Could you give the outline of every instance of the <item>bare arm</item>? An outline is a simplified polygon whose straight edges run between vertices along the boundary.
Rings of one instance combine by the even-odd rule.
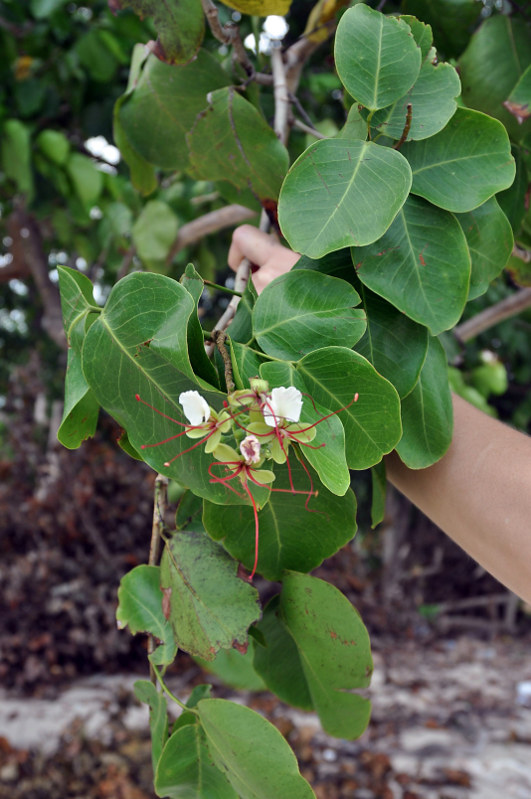
[[[449,450],[441,460],[432,466],[421,470],[409,470],[394,452],[386,457],[387,474],[391,482],[467,552],[505,585],[531,604],[531,439],[484,414],[458,397],[454,397],[454,436]],[[269,281],[292,268],[299,256],[282,246],[272,237],[248,225],[243,225],[235,231],[228,261],[234,270],[244,255],[260,268],[252,277],[259,292]]]
[[[454,435],[449,450],[442,459],[432,466],[421,470],[409,470],[394,452],[385,458],[387,473],[391,482],[458,544],[500,581],[528,602],[531,602],[531,439],[486,415],[459,397],[454,396]]]

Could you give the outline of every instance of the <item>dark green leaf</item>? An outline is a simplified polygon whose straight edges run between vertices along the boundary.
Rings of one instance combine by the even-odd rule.
[[[162,643],[154,653],[154,662],[160,665],[173,662],[177,649],[169,621],[165,618],[162,607],[163,594],[161,590],[161,583],[160,568],[156,566],[141,565],[136,567],[122,578],[118,592],[119,604],[116,613],[117,621],[120,627],[128,626],[132,634],[143,632],[150,633]]]
[[[110,0],[110,6],[113,11],[121,9],[130,8],[142,18],[148,16],[153,18],[153,22],[158,34],[157,42],[151,44],[151,50],[162,61],[172,64],[186,64],[195,56],[203,40],[205,22],[200,0],[165,0],[164,4],[157,0]]]
[[[97,424],[99,409],[99,404],[86,382],[81,367],[81,357],[72,349],[68,350],[68,362],[65,380],[65,397],[63,415],[57,434],[58,439],[62,445],[72,450],[78,447],[85,440],[94,435]]]
[[[177,532],[173,535],[164,552],[161,568],[161,582],[163,589],[170,590],[170,617],[178,646],[193,655],[211,660],[219,649],[246,644],[248,627],[260,617],[257,590],[236,576],[237,565],[220,546],[216,544],[202,531],[185,530]]]
[[[281,359],[297,360],[310,352],[325,346],[339,345],[350,347],[357,342],[365,330],[366,325],[364,311],[352,307],[360,303],[359,295],[349,284],[330,276],[307,270],[296,270],[277,278],[268,285],[257,300],[253,315],[254,336],[265,353]]]
[[[249,188],[257,198],[276,200],[289,163],[288,152],[255,107],[241,96],[232,87],[210,92],[208,107],[198,118],[187,136],[191,167],[195,178],[209,180],[228,180],[240,189]]]
[[[506,216],[499,206],[495,198],[492,198],[485,203],[467,214],[457,214],[457,219],[466,237],[471,259],[472,266],[469,295],[468,300],[476,298],[486,291],[491,281],[501,273],[511,254],[514,242],[511,226]]]
[[[195,305],[195,311],[190,315],[188,323],[188,345],[191,364],[195,374],[201,377],[217,388],[219,388],[219,380],[217,372],[205,350],[203,332],[197,312],[199,302],[203,293],[204,285],[203,280],[192,264],[188,264],[180,281],[194,299]]]
[[[369,639],[366,629],[357,611],[337,588],[317,578],[292,572],[285,576],[280,601],[280,616],[298,649],[312,702],[326,732],[337,737],[352,739],[360,736],[368,724],[370,712],[370,702],[358,695],[347,693],[352,689],[366,688],[369,684],[373,669]]]
[[[515,175],[515,165],[510,150],[510,144],[505,128],[498,121],[478,112],[459,107],[444,129],[434,136],[419,142],[407,142],[400,150],[409,161],[413,174],[412,193],[420,195],[439,207],[456,212],[467,212],[476,208],[497,192],[510,187]]]
[[[377,240],[389,226],[405,201],[411,186],[411,173],[408,163],[398,151],[373,143],[339,138],[319,141],[309,147],[292,166],[283,185],[279,201],[279,221],[284,235],[293,249],[313,258],[318,258],[334,250],[353,245],[363,246]]]
[[[368,359],[379,373],[394,385],[400,397],[406,396],[412,389],[416,382],[425,359],[428,345],[428,332],[426,327],[418,324],[360,283],[359,289],[367,316],[367,331],[356,346],[356,351]]]
[[[365,469],[380,461],[381,457],[392,450],[401,436],[400,405],[398,394],[392,384],[379,375],[368,361],[357,353],[342,347],[329,347],[310,354],[295,365],[304,381],[313,400],[323,406],[337,412],[345,430],[347,464],[353,469]],[[357,401],[352,402],[356,393],[360,396]]]
[[[461,228],[452,214],[431,205],[416,197],[409,197],[387,232],[377,242],[364,248],[354,248],[352,254],[358,276],[363,284],[386,299],[418,323],[425,325],[435,334],[454,326],[461,316],[468,295],[471,265],[466,239]]]
[[[245,654],[235,649],[220,650],[212,661],[206,661],[196,657],[196,661],[208,672],[216,675],[224,684],[239,690],[250,691],[260,691],[266,689],[264,683],[253,667],[253,651],[250,646]]]
[[[173,799],[239,799],[237,795],[223,774],[214,764],[207,745],[204,732],[200,724],[191,721],[187,724],[179,728],[171,735],[162,752],[155,775],[155,790],[158,796]],[[209,702],[215,700],[206,699],[202,702]]]
[[[387,17],[363,4],[359,4],[345,12],[338,26],[335,42],[335,61],[337,70],[343,84],[352,97],[364,106],[372,110],[388,106],[403,95],[414,83],[419,73],[421,62],[421,53],[406,22],[396,17]]]
[[[153,773],[156,772],[158,762],[163,748],[168,738],[168,722],[167,707],[165,695],[150,682],[146,680],[139,680],[135,682],[133,687],[136,698],[141,702],[148,704],[150,709],[150,725],[152,749],[152,761]]]
[[[225,774],[239,796],[245,799],[268,799],[284,797],[291,799],[312,799],[314,794],[307,782],[300,775],[296,758],[282,734],[262,716],[246,707],[221,699],[208,699],[198,703],[198,710],[206,735],[209,749],[215,763]]]
[[[448,382],[446,356],[443,348],[438,339],[431,337],[427,356],[417,384],[411,393],[402,402],[402,421],[404,433],[396,448],[401,460],[410,468],[415,469],[426,468],[441,458],[447,450],[452,439],[453,417],[451,394]]]
[[[320,486],[318,496],[310,499],[306,510],[304,493],[296,494],[289,493],[291,487],[287,465],[277,466],[275,468],[276,479],[272,488],[281,488],[288,493],[271,493],[271,499],[259,513],[259,527],[258,572],[271,581],[280,579],[284,569],[294,569],[300,571],[309,571],[321,564],[323,560],[336,552],[353,537],[356,531],[356,501],[352,491],[348,490],[345,496],[339,497]],[[245,506],[236,507],[218,506],[205,501],[203,520],[208,533],[216,540],[220,540],[231,555],[250,569],[254,561],[255,547],[255,526],[252,510]],[[301,493],[310,490],[309,478],[301,465],[292,454],[290,458],[291,474],[294,488]],[[316,475],[310,467],[309,472],[313,475],[313,488],[317,486]]]

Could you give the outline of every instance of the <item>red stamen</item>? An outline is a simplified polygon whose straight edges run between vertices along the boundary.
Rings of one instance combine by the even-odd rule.
[[[193,450],[209,439],[213,431],[211,431],[203,438],[198,440],[195,444],[188,448],[182,451],[176,455],[168,461],[164,462],[163,466],[168,467],[177,459],[183,455]]]
[[[175,423],[179,425],[184,426],[190,429],[191,426],[185,423],[179,421],[165,414],[147,402],[142,399],[139,394],[134,394],[137,401],[146,406],[164,418]]]
[[[295,434],[305,432],[311,429],[319,424],[323,421],[347,409],[354,403],[358,401],[359,395],[360,394],[356,393],[351,401],[346,405],[324,416],[315,422],[304,428],[295,432],[297,433]]]

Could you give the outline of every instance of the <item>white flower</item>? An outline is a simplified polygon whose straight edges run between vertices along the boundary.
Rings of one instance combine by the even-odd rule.
[[[191,425],[197,426],[207,422],[210,417],[211,411],[209,406],[205,399],[195,390],[191,390],[183,392],[179,395],[179,402],[182,406],[185,415]]]
[[[268,426],[274,427],[283,420],[294,423],[299,421],[302,407],[302,396],[300,391],[293,386],[286,387],[280,387],[272,389],[270,398],[263,410],[263,414],[264,420]]]
[[[247,465],[259,463],[261,459],[260,452],[260,443],[257,437],[251,434],[245,437],[240,444],[240,450],[245,459]]]

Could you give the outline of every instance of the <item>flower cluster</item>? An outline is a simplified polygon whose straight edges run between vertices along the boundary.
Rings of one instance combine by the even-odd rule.
[[[309,471],[297,451],[297,456],[309,479],[310,489],[305,491],[297,490],[293,484],[289,459],[290,444],[315,449],[326,445],[322,443],[315,448],[310,442],[315,438],[317,425],[337,412],[329,414],[312,423],[300,422],[304,396],[295,386],[270,388],[266,381],[256,378],[250,381],[250,388],[236,391],[230,394],[219,412],[210,407],[204,397],[196,390],[183,391],[178,398],[187,422],[181,422],[161,412],[136,395],[137,400],[165,418],[184,428],[181,432],[154,444],[143,445],[142,449],[168,443],[184,435],[191,439],[197,439],[196,443],[180,452],[172,459],[164,463],[165,467],[184,454],[202,445],[206,453],[212,454],[214,459],[207,469],[211,483],[218,483],[242,497],[246,495],[253,509],[255,524],[255,560],[249,579],[253,578],[257,566],[259,529],[258,509],[252,486],[306,496],[306,508],[311,497],[316,496]],[[271,487],[275,479],[274,471],[262,467],[266,460],[287,465],[290,487],[285,489]],[[238,488],[233,487],[232,481],[236,481]],[[357,393],[351,402],[358,399]]]

